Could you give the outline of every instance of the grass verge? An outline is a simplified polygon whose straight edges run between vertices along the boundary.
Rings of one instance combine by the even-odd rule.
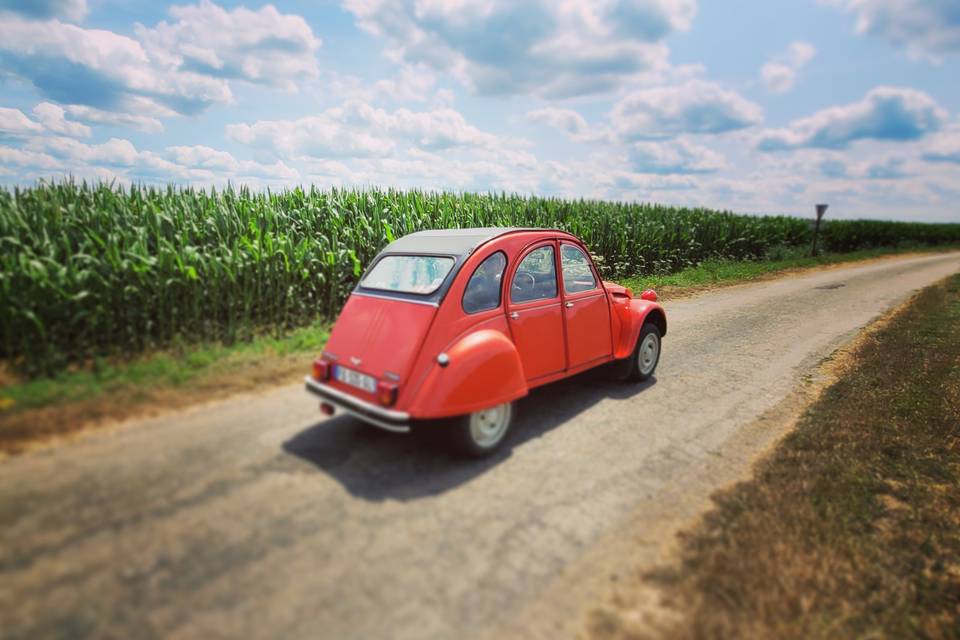
[[[90,424],[110,419],[120,419],[159,408],[180,407],[236,392],[256,389],[294,380],[308,372],[310,363],[327,339],[330,324],[321,323],[295,330],[282,337],[258,337],[252,341],[228,346],[217,344],[185,347],[122,363],[98,363],[87,369],[68,371],[54,377],[22,381],[10,379],[0,388],[0,452],[15,453],[25,449],[31,443],[65,435],[81,430]]]
[[[767,260],[751,261],[710,260],[673,274],[644,276],[625,279],[622,283],[637,292],[651,287],[666,299],[686,296],[721,286],[730,285],[781,275],[785,272],[800,271],[818,267],[913,253],[942,252],[946,248],[882,248],[845,253],[820,254],[816,257],[809,257],[807,249],[782,249],[774,252]]]
[[[645,575],[642,581],[660,590],[671,622],[655,634],[673,638],[797,638],[824,637],[919,638],[960,636],[960,278],[959,274],[920,293],[906,310],[863,341],[854,355],[854,365],[813,404],[796,428],[758,468],[753,478],[715,496],[715,507],[694,530],[682,534],[678,563]],[[649,631],[609,625],[594,637],[646,637]]]

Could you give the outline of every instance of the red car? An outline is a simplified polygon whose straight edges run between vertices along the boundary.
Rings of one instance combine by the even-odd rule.
[[[667,327],[666,316],[653,291],[644,292],[638,300],[624,286],[602,281],[585,245],[572,234],[556,230],[501,228],[420,231],[392,242],[378,255],[348,299],[305,386],[322,399],[321,408],[328,416],[342,410],[383,429],[407,433],[415,423],[445,419],[445,428],[462,452],[476,457],[491,453],[502,443],[515,415],[515,401],[537,387],[610,362],[618,378],[642,382],[655,372]]]

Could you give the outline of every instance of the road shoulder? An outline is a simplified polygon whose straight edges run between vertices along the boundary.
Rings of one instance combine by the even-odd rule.
[[[827,359],[793,396],[740,433],[704,472],[728,484],[708,500],[686,500],[680,510],[690,516],[685,524],[660,522],[655,533],[646,524],[658,515],[642,511],[587,562],[606,571],[580,608],[580,618],[564,632],[600,640],[643,637],[807,637],[811,635],[901,637],[916,635],[936,637],[956,629],[960,599],[960,540],[955,533],[960,522],[960,430],[960,373],[960,275],[928,288],[869,327],[854,342]],[[741,464],[751,453],[760,460],[751,466]],[[738,478],[737,468],[751,471]],[[643,540],[630,532],[645,531]]]

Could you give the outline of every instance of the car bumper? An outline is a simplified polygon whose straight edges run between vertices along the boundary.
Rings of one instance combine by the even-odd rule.
[[[338,409],[348,413],[370,424],[389,431],[404,433],[410,432],[410,425],[411,419],[409,413],[382,408],[374,404],[354,397],[315,380],[311,377],[307,376],[305,380],[306,389],[323,400]]]

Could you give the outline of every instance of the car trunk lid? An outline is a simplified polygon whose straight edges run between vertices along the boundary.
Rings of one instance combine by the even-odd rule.
[[[380,379],[403,384],[407,377],[436,313],[437,306],[403,299],[354,293],[347,301],[335,325],[324,351],[327,357],[334,356],[336,364]],[[343,389],[364,396],[363,391],[343,385]]]

